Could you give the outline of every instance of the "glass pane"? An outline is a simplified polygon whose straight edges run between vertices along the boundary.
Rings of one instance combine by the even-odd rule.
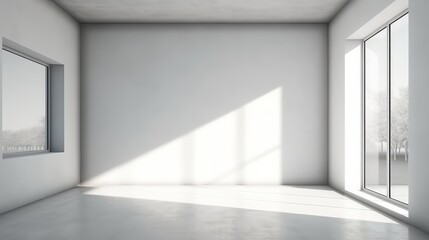
[[[387,98],[388,87],[387,64],[388,60],[387,57],[387,29],[384,29],[369,39],[365,43],[365,186],[366,188],[387,196],[387,163],[386,165],[387,155],[388,119],[387,109],[388,107]]]
[[[408,15],[406,15],[391,24],[391,159],[391,197],[404,203],[408,203],[408,101],[409,94],[408,73]]]
[[[4,50],[2,52],[2,115],[3,153],[10,153],[36,151],[47,149],[47,126],[46,122],[47,110],[47,67],[29,60]]]

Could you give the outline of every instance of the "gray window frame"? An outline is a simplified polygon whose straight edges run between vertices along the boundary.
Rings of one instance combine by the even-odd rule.
[[[24,156],[35,155],[40,154],[47,153],[51,152],[50,145],[50,140],[51,142],[50,135],[50,98],[51,100],[50,93],[50,64],[49,64],[38,59],[30,56],[14,49],[6,46],[2,46],[2,50],[6,51],[33,62],[40,65],[44,66],[46,69],[46,81],[45,79],[46,87],[46,94],[45,98],[46,110],[46,143],[47,149],[43,150],[27,151],[8,153],[2,153],[4,158],[10,158]]]
[[[395,199],[391,197],[391,148],[390,144],[391,134],[391,68],[391,25],[395,22],[410,13],[408,9],[399,14],[391,20],[383,25],[379,28],[370,34],[362,40],[362,162],[362,175],[361,190],[367,193],[406,209],[408,210],[409,204],[403,202],[399,200]],[[365,117],[366,107],[366,75],[365,48],[366,41],[370,39],[385,29],[387,30],[387,68],[388,86],[387,101],[388,105],[386,106],[388,110],[387,122],[388,126],[387,149],[388,154],[387,155],[386,167],[387,169],[386,180],[387,190],[386,195],[381,194],[366,187],[366,173],[365,169],[366,159],[365,155],[366,151],[366,133],[365,135],[366,128],[365,123],[366,115]]]

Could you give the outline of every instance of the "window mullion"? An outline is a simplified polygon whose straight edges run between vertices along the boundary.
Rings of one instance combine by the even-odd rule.
[[[386,167],[386,171],[387,197],[391,199],[391,34],[390,23],[387,27],[387,82],[388,87],[387,96],[387,142]]]

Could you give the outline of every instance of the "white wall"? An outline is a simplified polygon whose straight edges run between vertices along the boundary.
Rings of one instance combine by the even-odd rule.
[[[327,184],[327,26],[323,24],[308,25],[244,24],[192,24],[94,25],[82,25],[82,180],[89,185],[116,184],[275,184]]]
[[[410,113],[409,117],[410,125],[410,133],[409,137],[410,149],[410,160],[409,165],[410,175],[410,205],[409,209],[411,222],[417,226],[429,232],[429,190],[428,186],[429,180],[429,163],[428,159],[429,153],[429,110],[428,106],[429,100],[429,83],[428,79],[429,73],[429,47],[428,43],[429,31],[427,24],[429,21],[429,1],[425,0],[410,0],[410,7],[410,69]]]
[[[356,176],[351,174],[359,171],[360,163],[361,142],[360,135],[361,128],[360,101],[361,82],[360,73],[360,69],[354,69],[350,66],[360,63],[360,58],[356,61],[354,56],[360,56],[360,52],[359,45],[355,43],[357,41],[348,41],[349,37],[387,7],[395,1],[393,0],[360,0],[349,2],[343,9],[331,22],[329,26],[329,133],[329,184],[338,189],[344,191],[346,190],[346,178],[353,178],[360,177],[359,172]],[[346,68],[351,74],[346,75]],[[352,166],[348,169],[347,163]]]
[[[360,63],[360,59],[356,61],[349,61],[354,55],[359,56],[360,52],[358,41],[347,39],[362,38],[362,32],[370,30],[368,23],[382,22],[377,19],[382,11],[385,16],[391,15],[390,19],[409,3],[403,0],[383,0],[378,1],[366,0],[359,0],[350,2],[336,18],[330,23],[329,34],[330,57],[329,68],[329,184],[339,190],[346,193],[354,189],[348,189],[348,182],[360,177],[360,174],[354,175],[354,170],[359,168],[361,158],[360,154],[361,150],[360,140],[361,122],[354,119],[362,117],[359,112],[361,107],[359,100],[361,96],[352,91],[353,87],[359,88],[360,77],[349,77],[359,74],[360,69],[354,73],[349,67]],[[409,142],[410,146],[409,177],[409,218],[394,215],[424,230],[429,231],[429,189],[426,185],[429,181],[428,173],[429,165],[428,158],[429,132],[428,121],[429,123],[428,94],[429,85],[428,78],[428,66],[429,47],[427,43],[429,31],[426,26],[429,20],[427,13],[429,9],[429,2],[425,0],[410,0],[409,6],[410,18],[410,70],[410,127]]]
[[[44,0],[0,0],[0,41],[6,39],[65,65],[65,153],[54,153],[12,158],[0,159],[0,213],[4,212],[66,189],[75,185],[79,182],[79,64],[79,25],[54,4],[50,1]]]

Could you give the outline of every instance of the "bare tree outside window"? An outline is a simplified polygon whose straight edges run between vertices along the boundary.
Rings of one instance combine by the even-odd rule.
[[[365,151],[365,178],[366,188],[383,195],[387,195],[387,181],[386,177],[387,159],[387,148],[386,144],[388,136],[388,118],[387,109],[388,105],[387,101],[388,95],[388,75],[386,70],[388,65],[388,59],[387,55],[388,51],[388,31],[386,27],[366,41],[365,46]]]
[[[408,166],[409,158],[408,154],[409,150],[408,143],[408,129],[409,123],[408,119],[409,115],[409,89],[408,66],[408,14],[391,24],[391,103],[390,107],[391,119],[391,151],[390,156],[391,162],[390,175],[391,187],[391,197],[396,200],[400,201],[404,203],[408,203]]]
[[[365,41],[365,160],[365,173],[365,188],[401,202],[408,204],[408,170],[409,154],[408,137],[409,115],[408,58],[408,14],[405,14],[385,27]]]

